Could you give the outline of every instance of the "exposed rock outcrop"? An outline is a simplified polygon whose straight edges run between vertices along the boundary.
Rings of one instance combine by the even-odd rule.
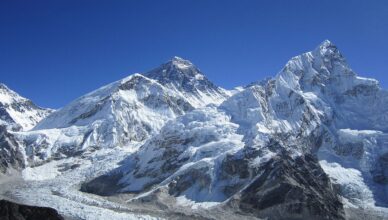
[[[273,219],[323,219],[327,220],[334,219],[345,219],[345,215],[342,203],[337,193],[333,188],[328,177],[324,172],[318,163],[317,159],[310,155],[305,155],[294,159],[286,155],[280,155],[273,158],[258,170],[260,174],[244,189],[233,197],[229,202],[230,207],[238,207],[242,212],[254,213],[258,217]]]
[[[31,206],[19,204],[4,200],[0,200],[0,219],[3,220],[62,220],[64,219],[55,209],[44,207]]]

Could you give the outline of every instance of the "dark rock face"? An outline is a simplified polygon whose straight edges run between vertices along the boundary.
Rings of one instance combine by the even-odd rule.
[[[105,175],[98,177],[89,182],[86,182],[81,185],[80,191],[88,193],[90,193],[102,196],[110,196],[116,194],[119,189],[121,189],[121,187],[118,183],[118,182],[122,177],[123,176],[119,174],[113,175],[113,174],[109,176]]]
[[[259,217],[267,217],[270,219],[345,219],[343,206],[331,184],[328,177],[319,165],[317,160],[312,155],[306,155],[294,159],[286,155],[280,155],[272,159],[259,169],[259,173],[250,185],[239,193],[235,195],[229,203],[232,207],[238,207],[241,211],[253,213]]]
[[[208,168],[204,168],[200,169],[193,169],[183,175],[177,176],[173,181],[172,180],[168,186],[169,190],[169,194],[175,196],[179,196],[185,191],[192,187],[196,184],[200,189],[205,189],[205,190],[210,186],[211,182],[211,177],[208,173]]]
[[[376,162],[374,169],[371,170],[371,173],[373,177],[373,180],[378,183],[383,185],[387,185],[388,183],[388,153],[384,153],[386,154],[381,155]]]
[[[0,200],[0,219],[3,220],[63,220],[64,218],[60,215],[58,213],[55,209],[43,207],[30,206],[18,204],[4,200]]]
[[[360,159],[364,153],[364,147],[363,143],[344,143],[346,144],[341,144],[335,145],[334,149],[338,155],[345,156],[352,156],[358,159]]]
[[[358,85],[351,89],[345,92],[344,95],[349,96],[355,96],[353,97],[362,96],[370,96],[375,95],[378,91],[378,87],[374,86],[366,85],[361,85],[363,84],[359,85]]]
[[[10,124],[14,124],[15,122],[9,114],[7,110],[7,108],[8,106],[2,103],[0,103],[0,115],[1,119]],[[22,129],[20,127],[18,129],[14,129],[14,130],[18,130]]]
[[[0,173],[4,173],[6,172],[8,168],[20,169],[25,167],[23,156],[21,152],[19,150],[19,146],[17,142],[12,135],[7,131],[6,127],[2,126],[0,126]]]

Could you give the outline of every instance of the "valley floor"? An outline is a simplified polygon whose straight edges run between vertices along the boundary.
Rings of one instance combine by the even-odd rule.
[[[82,159],[72,158],[50,162],[41,166],[26,169],[19,175],[15,174],[7,179],[3,177],[0,183],[0,197],[9,200],[26,204],[55,208],[62,215],[70,219],[130,219],[160,219],[147,213],[141,214],[134,214],[139,212],[132,210],[127,206],[113,202],[110,202],[103,198],[89,194],[80,192],[79,187],[80,183],[88,179],[102,174],[116,167],[118,162],[122,160],[126,154],[121,150],[102,150],[91,154]],[[128,153],[137,146],[126,149]]]
[[[43,165],[32,168],[28,168],[19,173],[15,172],[12,176],[0,178],[0,198],[29,205],[41,206],[54,208],[67,219],[73,220],[80,219],[106,220],[135,219],[149,220],[154,219],[192,219],[256,219],[248,216],[234,216],[224,210],[220,210],[214,209],[212,214],[200,210],[194,211],[187,211],[183,209],[175,212],[172,207],[174,202],[166,197],[166,209],[150,204],[135,204],[126,202],[132,196],[124,194],[108,197],[103,197],[78,191],[81,183],[103,174],[119,166],[119,162],[123,160],[127,155],[136,150],[139,145],[135,145],[122,149],[109,149],[93,152],[80,158],[69,158],[61,160],[52,161]],[[373,211],[367,211],[368,215],[360,210],[348,206],[346,210],[349,219],[383,219],[387,217],[388,209],[381,209]],[[208,213],[210,218],[205,217]]]
[[[110,149],[100,150],[81,157],[83,158],[69,158],[61,160],[52,161],[40,166],[31,168],[27,168],[20,173],[15,172],[10,176],[0,176],[0,199],[3,199],[28,205],[55,208],[65,219],[72,220],[84,219],[87,220],[118,220],[123,219],[127,220],[182,219],[216,219],[220,218],[225,219],[240,219],[240,215],[232,218],[228,218],[229,213],[227,213],[223,210],[216,211],[216,217],[204,217],[208,213],[197,214],[198,210],[192,211],[188,206],[187,209],[175,210],[174,203],[176,203],[168,198],[164,201],[166,206],[158,204],[135,204],[127,201],[134,196],[123,194],[107,197],[81,192],[80,187],[81,183],[92,179],[118,167],[120,162],[129,154],[138,148],[139,144],[122,149]],[[248,216],[244,219],[253,219]]]

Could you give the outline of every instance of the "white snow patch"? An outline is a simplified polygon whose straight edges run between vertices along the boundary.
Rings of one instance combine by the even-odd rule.
[[[176,197],[177,206],[178,205],[192,208],[193,209],[203,208],[206,209],[213,207],[220,204],[220,202],[199,202],[193,201],[189,199],[185,198],[187,197],[183,195],[183,196]]]
[[[29,167],[25,168],[22,172],[22,176],[24,180],[29,181],[39,181],[52,179],[59,175],[60,173],[57,167],[58,163],[54,161],[55,162],[50,162],[40,166],[34,167],[33,168]]]
[[[373,197],[373,193],[372,192],[364,181],[362,174],[359,170],[352,168],[346,168],[337,163],[333,162],[330,163],[325,160],[321,160],[319,163],[323,169],[329,176],[333,181],[341,186],[341,194],[353,203],[364,206],[374,206],[375,201]]]

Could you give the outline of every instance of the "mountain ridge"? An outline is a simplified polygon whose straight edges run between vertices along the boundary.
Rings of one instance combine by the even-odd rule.
[[[35,126],[38,122],[52,112],[53,110],[40,107],[36,105],[30,100],[21,96],[17,93],[9,88],[4,84],[0,82],[0,108],[1,114],[0,123],[10,128],[10,130],[28,130]]]
[[[365,213],[381,211],[381,219],[388,216],[388,161],[388,117],[388,92],[381,88],[377,80],[358,76],[348,65],[345,58],[334,44],[326,39],[313,50],[294,57],[273,77],[244,87],[234,91],[228,91],[211,83],[190,61],[177,57],[144,74],[135,74],[100,88],[81,97],[45,118],[31,131],[9,132],[14,141],[7,141],[9,148],[21,153],[25,176],[53,181],[62,176],[87,172],[87,176],[75,184],[81,185],[81,191],[107,196],[130,195],[130,199],[121,202],[126,205],[147,205],[161,211],[182,214],[187,211],[203,218],[218,218],[222,209],[232,218],[238,218],[238,212],[253,218],[286,219],[350,219],[349,210],[362,207]],[[105,156],[113,161],[111,169],[101,168],[96,158],[104,158],[104,152],[108,152]],[[49,166],[65,161],[77,161],[79,168],[63,168],[71,165]],[[55,175],[47,177],[38,172],[40,167],[49,167]],[[104,172],[88,173],[84,167],[95,165]]]

